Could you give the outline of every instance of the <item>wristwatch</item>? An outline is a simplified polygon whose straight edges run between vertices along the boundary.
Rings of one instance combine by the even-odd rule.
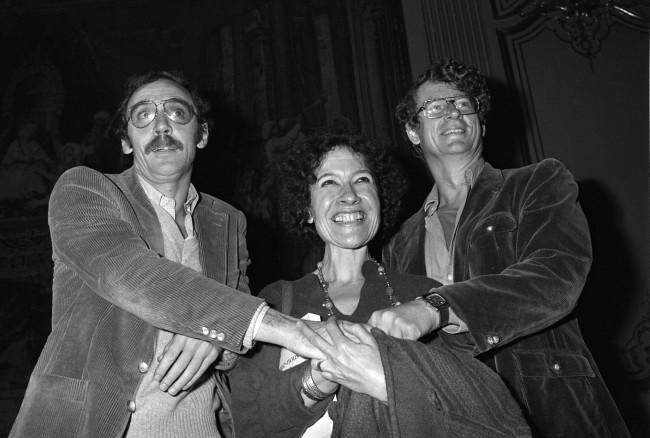
[[[423,300],[429,305],[439,312],[440,322],[439,327],[443,327],[449,324],[449,304],[445,298],[438,293],[436,288],[432,288],[425,294],[416,298]]]

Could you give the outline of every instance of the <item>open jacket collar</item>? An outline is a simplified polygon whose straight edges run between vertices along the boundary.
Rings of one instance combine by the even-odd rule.
[[[161,228],[158,220],[157,215],[146,194],[138,181],[137,176],[133,168],[132,167],[117,175],[113,175],[113,179],[127,198],[132,206],[138,219],[140,227],[139,231],[146,241],[149,246],[160,255],[164,255],[164,245]]]
[[[198,240],[200,261],[203,274],[218,281],[225,282],[225,273],[216,268],[224,263],[225,253],[225,247],[217,243],[226,241],[227,225],[228,221],[226,213],[217,208],[211,198],[199,193],[199,200],[194,213],[195,228]],[[129,200],[135,211],[139,221],[140,228],[139,232],[143,235],[149,246],[160,255],[164,255],[164,243],[161,229],[156,212],[139,182],[133,166],[120,174],[111,176]],[[210,236],[209,242],[203,236]]]
[[[486,162],[484,167],[469,192],[459,222],[459,229],[465,222],[468,216],[473,216],[478,208],[491,205],[493,199],[503,186],[504,178],[501,170],[493,168],[490,164]]]
[[[404,237],[397,252],[396,262],[399,263],[399,270],[420,275],[426,275],[426,269],[424,253],[426,232],[425,223],[425,210],[420,208],[407,222],[404,229],[409,231]],[[494,168],[487,162],[470,190],[458,224],[459,230],[468,218],[475,214],[475,210],[491,204],[491,201],[486,202],[486,198],[493,199],[503,186],[504,178],[501,170]]]

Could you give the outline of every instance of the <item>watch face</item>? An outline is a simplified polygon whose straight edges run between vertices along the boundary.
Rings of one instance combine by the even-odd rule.
[[[436,293],[434,293],[427,296],[426,299],[429,303],[435,307],[439,307],[444,306],[447,304],[446,300],[440,295]]]

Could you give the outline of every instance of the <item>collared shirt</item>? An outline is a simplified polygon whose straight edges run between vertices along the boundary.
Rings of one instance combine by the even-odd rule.
[[[483,169],[485,164],[484,159],[480,158],[465,171],[460,183],[466,187],[460,208],[440,208],[439,193],[436,183],[424,203],[426,236],[425,241],[425,263],[427,276],[436,280],[443,284],[453,283],[454,274],[453,269],[453,258],[457,228],[469,191]],[[467,331],[467,326],[463,322],[460,326],[450,325],[442,329],[450,333],[458,333]]]
[[[158,331],[153,362],[139,369],[146,373],[136,393],[136,411],[133,413],[127,434],[128,438],[190,436],[200,438],[216,438],[220,436],[217,428],[215,412],[221,404],[216,391],[216,378],[212,373],[206,372],[189,391],[182,391],[174,396],[159,389],[159,383],[153,380],[154,373],[165,346],[174,335],[162,329]],[[176,221],[176,201],[162,194],[144,179],[138,176],[139,182],[155,210],[161,227],[165,258],[178,262],[197,271],[202,273],[197,235],[195,231],[193,215],[200,195],[191,183],[184,206],[185,217],[183,222],[185,238]],[[266,304],[261,304],[248,328],[244,342],[245,347],[250,348],[255,334],[268,307]]]
[[[221,403],[216,393],[216,377],[208,372],[187,391],[181,391],[174,396],[159,389],[159,382],[154,381],[154,372],[167,344],[173,338],[173,333],[159,329],[155,344],[154,357],[151,363],[139,369],[145,373],[136,393],[136,410],[132,415],[126,438],[144,438],[185,436],[189,433],[193,436],[202,438],[219,437],[215,412]],[[165,258],[180,263],[197,271],[202,272],[196,235],[192,216],[199,197],[195,188],[191,185],[184,205],[185,215],[184,225],[185,238],[176,221],[176,201],[162,194],[139,176],[139,181],[156,212],[162,230]]]
[[[176,203],[175,199],[166,196],[157,190],[143,178],[138,175],[138,179],[145,193],[156,210],[160,206],[175,222],[176,218]],[[185,217],[184,224],[187,237],[195,236],[193,214],[199,199],[199,195],[193,184],[190,184],[186,200],[184,204]],[[158,217],[160,221],[162,216],[159,213]],[[164,220],[167,218],[163,214]]]

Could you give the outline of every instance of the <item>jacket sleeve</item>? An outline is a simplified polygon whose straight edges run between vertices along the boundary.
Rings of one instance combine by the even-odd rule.
[[[155,327],[208,341],[229,350],[241,351],[241,343],[254,313],[262,300],[222,284],[178,263],[166,259],[148,247],[133,208],[124,195],[113,182],[100,173],[84,167],[78,167],[65,172],[56,184],[50,197],[49,220],[55,264],[55,276],[81,279],[96,295]],[[66,281],[55,282],[63,290],[58,292],[65,294]],[[247,260],[247,252],[238,255]],[[243,234],[241,242],[245,245]],[[70,302],[76,298],[71,296]]]
[[[467,324],[478,354],[548,328],[570,313],[574,308],[584,285],[591,263],[591,246],[587,222],[577,201],[578,187],[570,173],[558,160],[541,161],[527,176],[504,188],[512,192],[505,204],[475,221],[468,219],[459,232],[455,250],[455,276],[461,275],[469,279],[441,287],[439,292],[445,296],[458,316]]]
[[[392,431],[388,436],[414,437],[455,436],[530,436],[530,431],[516,402],[498,375],[481,362],[470,355],[447,348],[438,338],[426,343],[395,339],[378,330],[372,330],[379,347],[387,385],[387,405],[372,400],[379,409],[377,417],[380,421],[379,429]],[[347,411],[353,411],[354,406],[349,406]]]

